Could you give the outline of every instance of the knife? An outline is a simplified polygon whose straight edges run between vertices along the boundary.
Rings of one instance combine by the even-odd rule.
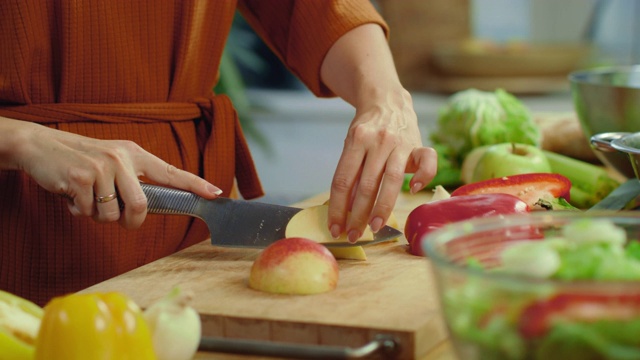
[[[631,178],[619,186],[599,202],[586,211],[609,210],[632,210],[639,206],[640,206],[640,181],[636,178]]]
[[[147,206],[149,214],[184,215],[192,216],[203,220],[207,225],[211,234],[211,244],[218,246],[263,248],[276,241],[285,237],[286,226],[291,218],[302,209],[298,208],[264,203],[253,201],[225,198],[221,197],[211,200],[205,199],[191,192],[149,184],[141,183],[141,187],[147,198]],[[385,225],[381,230],[374,234],[373,240],[359,240],[355,243],[344,242],[332,243],[322,243],[326,246],[339,247],[345,247],[367,245],[393,239],[402,235],[401,231]]]

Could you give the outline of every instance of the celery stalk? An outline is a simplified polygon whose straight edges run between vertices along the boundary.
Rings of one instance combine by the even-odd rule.
[[[583,209],[587,209],[595,205],[599,201],[597,197],[593,196],[592,194],[580,189],[580,188],[573,186],[570,190],[570,203],[578,208]]]
[[[568,178],[572,182],[571,197],[571,203],[575,206],[581,208],[589,208],[604,198],[612,191],[620,185],[620,182],[610,176],[606,169],[602,167],[560,154],[544,150],[544,152],[550,164],[552,172],[560,174]]]

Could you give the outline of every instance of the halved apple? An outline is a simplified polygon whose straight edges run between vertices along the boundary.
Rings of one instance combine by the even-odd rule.
[[[258,255],[251,268],[248,282],[250,288],[270,293],[303,295],[316,294],[330,291],[336,288],[339,275],[339,267],[335,259],[326,247],[312,240],[300,237],[292,237],[278,240],[267,247]]]

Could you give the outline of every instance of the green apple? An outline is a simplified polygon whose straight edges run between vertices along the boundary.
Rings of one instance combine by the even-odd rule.
[[[532,173],[547,173],[551,172],[551,168],[547,158],[543,151],[539,148],[532,145],[513,143],[502,143],[484,147],[479,155],[469,154],[475,156],[475,158],[469,156],[464,160],[475,161],[475,166],[471,166],[467,163],[467,167],[473,169],[470,182],[475,182],[495,178],[519,174]]]
[[[251,267],[249,279],[249,286],[254,289],[270,293],[304,295],[321,293],[330,291],[336,288],[338,280],[339,270],[337,262],[332,253],[323,245],[315,241],[300,237],[292,237],[278,240],[264,249],[258,256]]]
[[[463,161],[461,165],[461,180],[463,184],[468,184],[473,182],[474,174],[475,169],[480,159],[484,154],[488,148],[493,145],[485,145],[474,148],[465,156]]]

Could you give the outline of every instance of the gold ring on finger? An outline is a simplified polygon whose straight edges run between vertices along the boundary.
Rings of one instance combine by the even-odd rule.
[[[115,191],[114,193],[104,196],[97,196],[95,197],[95,201],[98,203],[105,203],[116,199],[117,198],[117,194]]]

